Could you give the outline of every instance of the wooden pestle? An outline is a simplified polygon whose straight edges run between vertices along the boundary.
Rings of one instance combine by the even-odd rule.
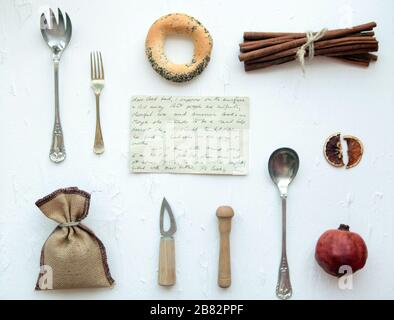
[[[234,215],[234,212],[232,208],[228,206],[222,206],[217,209],[216,213],[219,222],[220,242],[219,268],[218,273],[218,283],[219,287],[223,288],[227,288],[231,286],[231,274],[230,251],[230,241],[229,237],[231,229],[231,220]]]

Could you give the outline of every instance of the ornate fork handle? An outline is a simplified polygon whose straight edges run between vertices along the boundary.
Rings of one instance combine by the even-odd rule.
[[[94,148],[94,152],[97,154],[101,154],[105,151],[103,137],[101,128],[100,115],[100,93],[95,93],[96,99],[96,128],[95,135]]]
[[[286,255],[285,256],[281,258],[281,262],[279,271],[278,282],[276,290],[276,294],[278,298],[285,300],[291,298],[292,294],[292,285],[291,287],[289,268]]]
[[[54,68],[55,90],[55,119],[52,137],[52,143],[49,156],[51,161],[56,162],[54,163],[59,163],[65,160],[66,156],[66,152],[65,150],[63,133],[61,125],[59,107],[59,65],[60,59],[54,58]]]

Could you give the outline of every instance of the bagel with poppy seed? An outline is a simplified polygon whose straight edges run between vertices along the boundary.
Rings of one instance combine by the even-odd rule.
[[[175,82],[186,82],[201,74],[208,64],[210,60],[213,43],[211,35],[208,31],[199,21],[192,17],[181,13],[173,13],[162,17],[155,21],[149,30],[146,38],[145,47],[146,55],[154,70],[166,79]],[[169,60],[165,53],[165,41],[167,37],[172,35],[179,35],[188,37],[193,41],[194,47],[194,52],[193,57],[190,63],[182,64],[175,64]]]

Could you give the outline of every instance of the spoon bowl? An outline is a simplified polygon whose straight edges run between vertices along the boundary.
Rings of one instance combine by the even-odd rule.
[[[287,148],[282,148],[273,152],[269,159],[268,166],[269,173],[273,182],[277,185],[281,195],[281,197],[287,197],[288,187],[294,179],[297,174],[299,167],[299,158],[297,154],[293,149]]]
[[[59,60],[63,52],[66,48],[70,41],[72,33],[72,26],[71,21],[67,13],[65,13],[65,19],[60,9],[58,9],[58,22],[52,9],[48,9],[50,13],[49,18],[50,24],[48,21],[44,13],[41,16],[41,21],[40,25],[41,33],[46,43],[47,43],[53,54],[53,58]]]

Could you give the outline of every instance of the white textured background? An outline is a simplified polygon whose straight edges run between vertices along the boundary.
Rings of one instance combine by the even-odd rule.
[[[295,299],[317,299],[394,298],[394,250],[393,183],[394,139],[392,135],[394,111],[394,4],[393,0],[314,1],[249,1],[209,0],[177,1],[108,1],[57,1],[1,0],[0,5],[0,235],[0,298],[55,299],[61,298],[112,299],[157,298],[274,299],[280,253],[280,203],[277,191],[270,180],[266,169],[269,155],[276,147],[289,146],[298,151],[301,161],[299,175],[290,190],[288,210],[288,252]],[[132,94],[179,95],[248,95],[251,101],[250,174],[246,177],[222,177],[179,175],[131,175],[127,169],[128,149],[129,101]],[[93,194],[90,216],[85,221],[106,245],[111,272],[117,283],[114,289],[55,292],[37,292],[33,291],[38,272],[41,246],[56,225],[35,208],[34,201],[58,188],[75,185]],[[378,21],[377,36],[380,42],[379,61],[367,70],[324,59],[316,59],[307,69],[307,76],[303,78],[299,67],[295,63],[247,74],[236,58],[243,31],[297,31],[344,27],[372,21]],[[198,18],[212,34],[214,47],[211,63],[201,76],[191,83],[178,85],[163,80],[151,68],[144,54],[144,42],[148,27],[159,17],[170,12],[185,12]],[[365,269],[355,276],[352,291],[340,291],[335,279],[323,273],[314,260],[314,247],[320,233],[345,222],[363,236],[369,248],[369,258]],[[49,6],[69,12],[73,26],[73,36],[61,62],[61,112],[68,158],[60,165],[51,164],[48,157],[53,121],[53,78],[50,53],[39,32],[39,15]],[[159,231],[159,210],[163,195],[169,200],[177,219],[176,247],[177,251],[177,285],[169,290],[157,286]],[[327,136],[338,131],[355,135],[363,140],[366,151],[362,163],[352,171],[337,170],[327,164],[322,155],[322,146]],[[89,54],[91,50],[102,50],[106,71],[106,87],[102,97],[102,119],[107,152],[99,158],[92,152],[95,110],[93,94],[89,87]],[[228,203],[236,210],[231,234],[233,286],[227,290],[217,288],[218,237],[216,207]]]

